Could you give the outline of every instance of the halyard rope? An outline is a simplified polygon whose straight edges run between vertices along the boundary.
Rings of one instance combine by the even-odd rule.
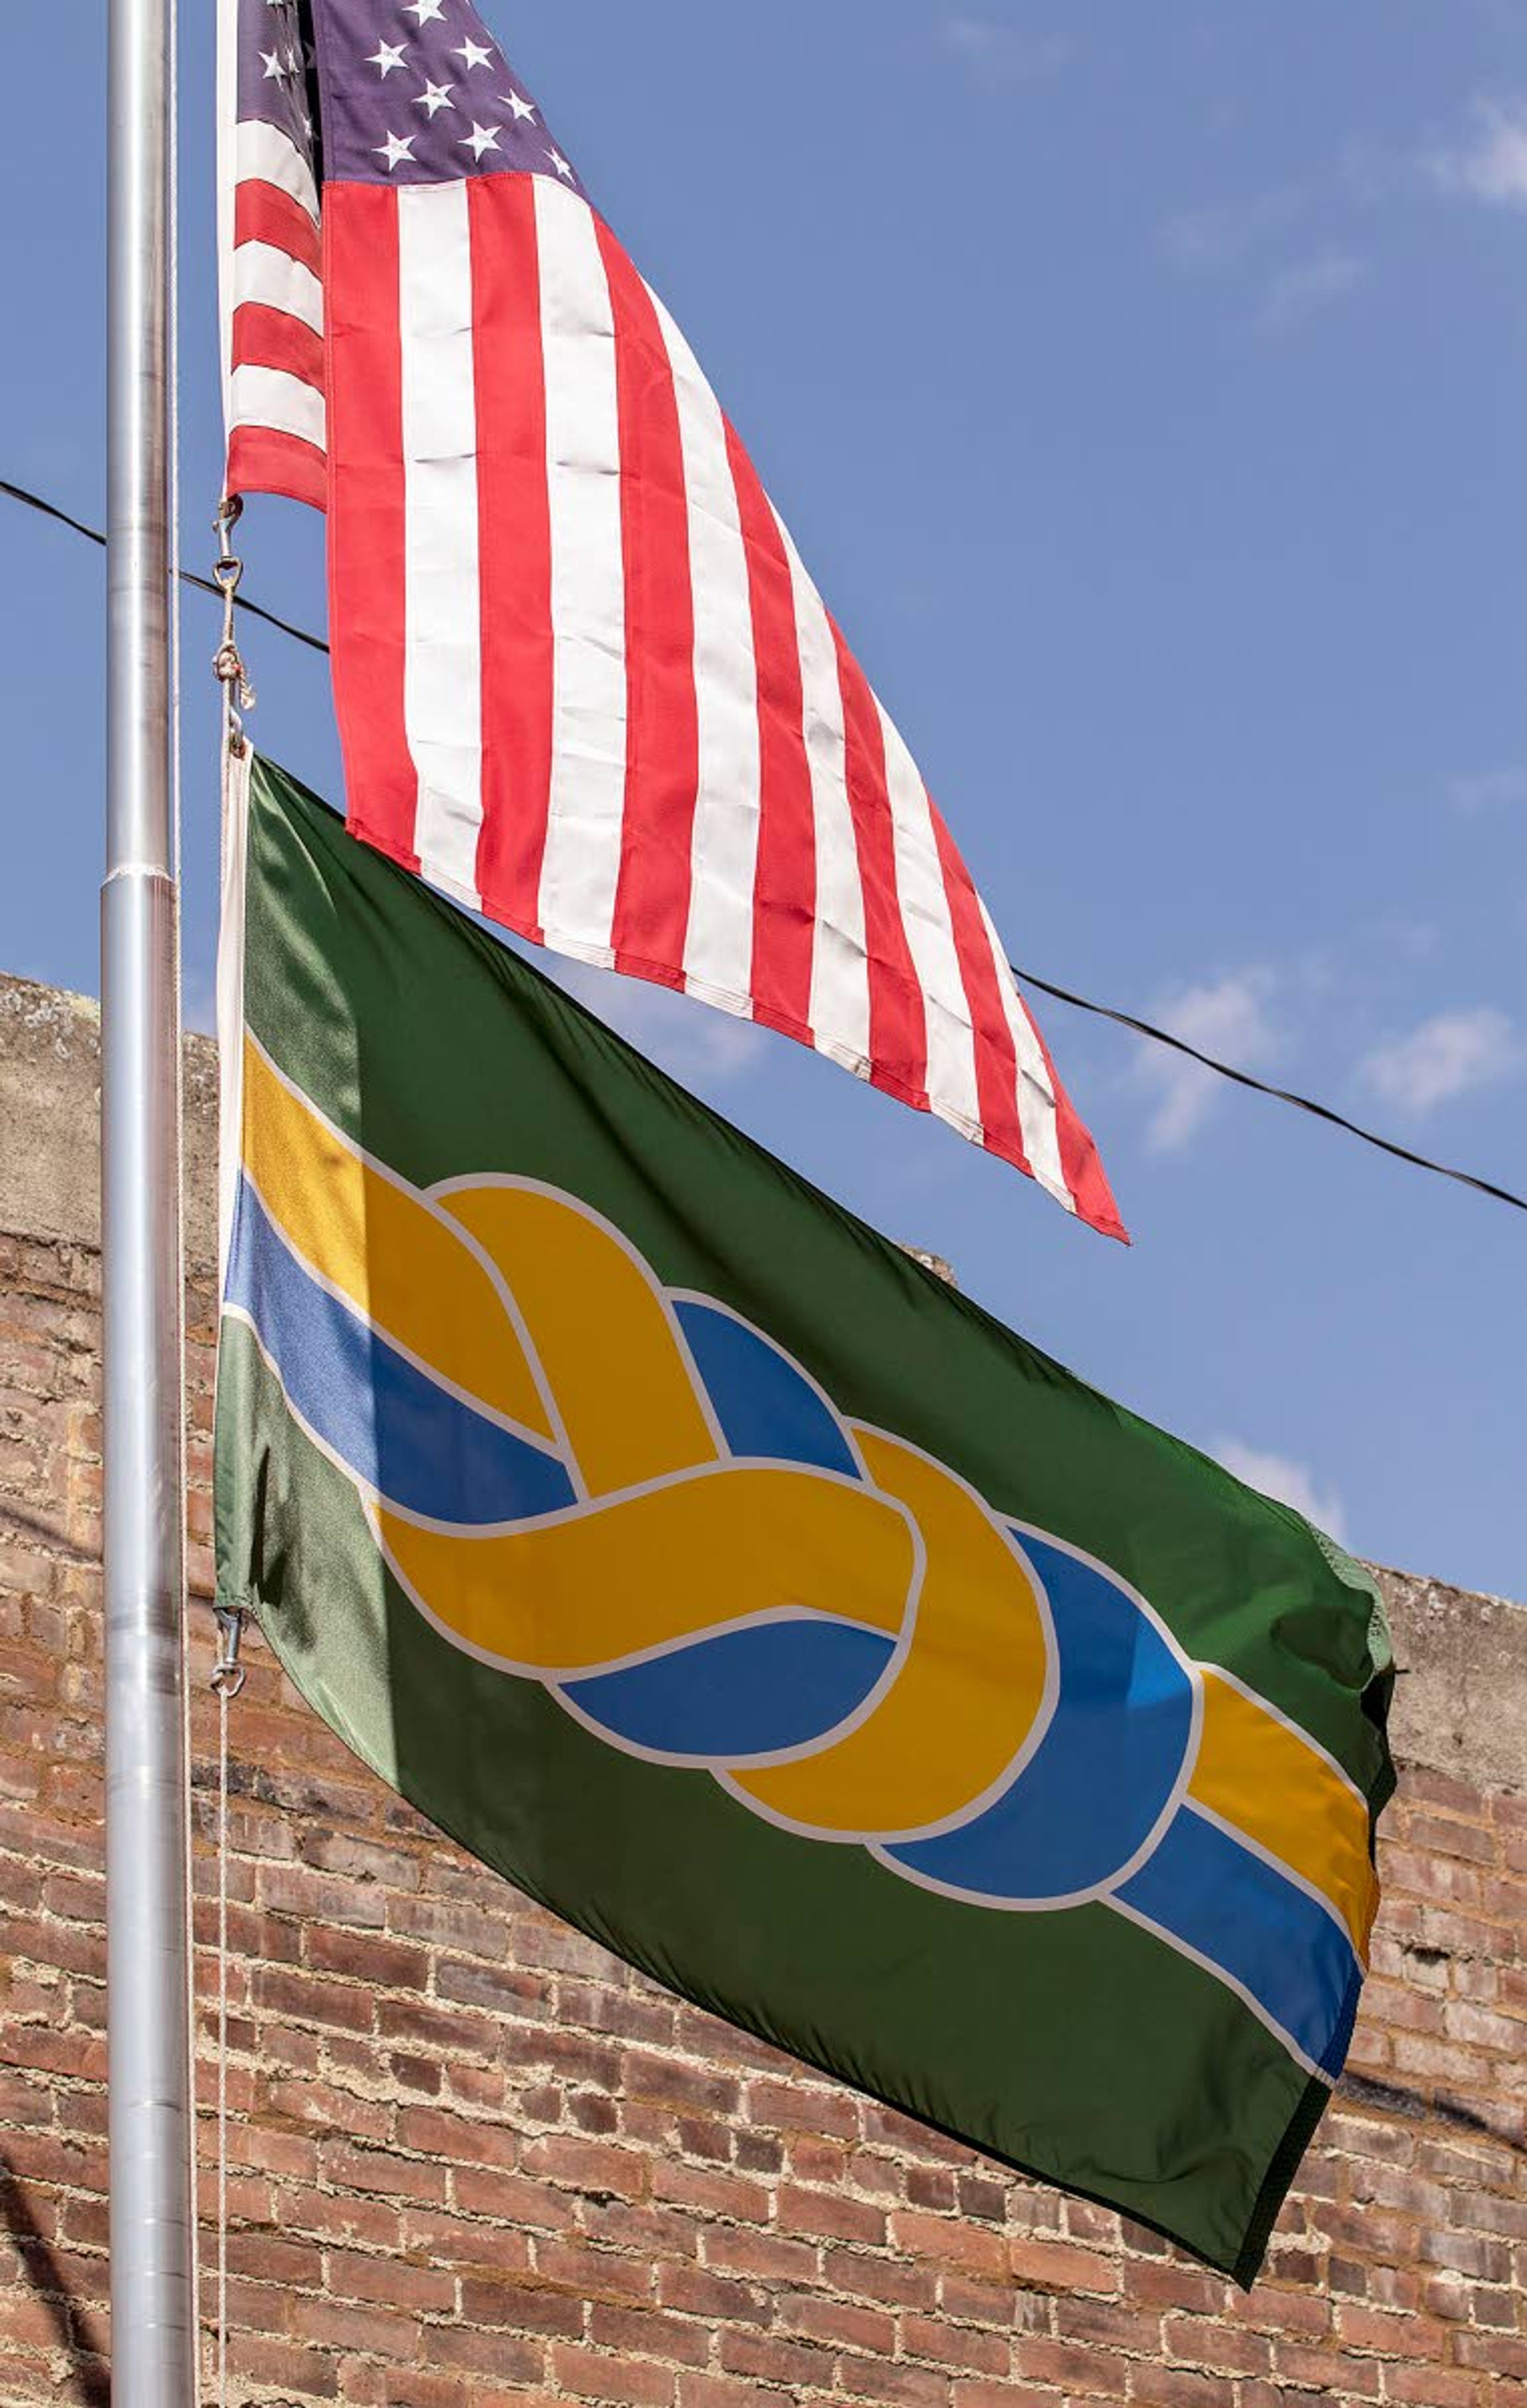
[[[227,2128],[228,2014],[228,1882],[229,1706],[243,1688],[246,1676],[238,1659],[244,1617],[241,1612],[219,1608],[216,1614],[221,1645],[210,1682],[219,1700],[216,2107],[216,2377],[218,2408],[227,2408],[229,2337],[228,2300],[228,2159]],[[229,847],[236,840],[232,827],[234,763],[247,751],[239,710],[252,707],[255,699],[235,634],[235,599],[243,565],[231,550],[232,532],[243,508],[236,496],[222,499],[213,523],[220,541],[212,580],[224,603],[222,638],[211,666],[221,691],[220,765],[221,874],[219,885],[226,896]],[[220,1078],[230,1076],[229,1065],[221,1062]]]
[[[228,2151],[227,2147],[229,1818],[229,1707],[244,1686],[245,1674],[238,1659],[244,1617],[241,1612],[218,1609],[221,1653],[210,1680],[219,1702],[217,1956],[217,2071],[216,2321],[216,2373],[219,2408],[228,2408]]]
[[[199,2386],[201,2315],[201,2235],[197,2194],[197,2009],[195,1979],[193,1835],[191,1801],[193,1732],[185,1543],[185,1438],[187,1415],[184,1315],[185,1283],[183,1061],[180,1036],[182,936],[179,884],[183,853],[183,736],[181,488],[179,250],[179,0],[166,0],[167,83],[165,141],[166,416],[169,719],[171,935],[175,1041],[172,1069],[178,1248],[175,1295],[178,1496],[181,1523],[178,1608],[182,1698],[184,1896],[188,1942],[186,1950],[186,2037],[192,2185],[190,2217],[191,2295],[189,2314]]]

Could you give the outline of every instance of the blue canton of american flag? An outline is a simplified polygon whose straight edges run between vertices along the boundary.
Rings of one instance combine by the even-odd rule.
[[[277,492],[328,510],[334,672],[352,831],[459,900],[552,949],[670,986],[792,1036],[1030,1173],[1070,1211],[1114,1236],[1123,1234],[1094,1146],[1059,1082],[981,897],[906,747],[829,613],[681,332],[588,201],[578,174],[470,0],[221,0],[228,492]]]
[[[325,437],[321,190],[325,171],[350,181],[431,183],[492,173],[549,174],[582,194],[575,168],[548,134],[538,108],[520,86],[497,45],[466,0],[329,0],[315,10],[309,0],[223,0],[225,65],[235,80],[223,115],[235,155],[224,162],[223,185],[242,222],[225,230],[228,419],[232,452],[230,488],[280,492],[325,507]],[[273,191],[291,205],[283,210],[266,197]]]

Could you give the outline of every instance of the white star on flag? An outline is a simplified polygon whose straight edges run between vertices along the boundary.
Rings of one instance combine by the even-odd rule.
[[[568,161],[556,149],[550,149],[547,154],[553,165],[558,175],[568,180],[573,180],[573,170]]]
[[[415,105],[426,108],[432,121],[441,108],[454,107],[449,96],[454,87],[427,82],[423,93],[416,96]]]
[[[376,146],[378,155],[382,156],[389,170],[393,170],[403,159],[412,160],[412,137],[400,137],[389,133],[384,146]]]
[[[477,160],[480,161],[485,151],[498,149],[500,129],[488,128],[474,122],[472,135],[462,138],[462,147],[471,148]]]
[[[475,44],[469,39],[452,53],[462,58],[469,74],[477,66],[490,66],[492,55],[490,50]]]
[[[405,13],[413,13],[421,29],[426,23],[441,18],[444,12],[444,0],[405,0]]]
[[[378,53],[368,54],[367,63],[377,64],[383,80],[392,71],[404,65],[406,45],[393,46],[384,42],[379,45]]]
[[[512,111],[517,122],[533,121],[536,114],[535,108],[519,93],[511,92],[501,96]]]

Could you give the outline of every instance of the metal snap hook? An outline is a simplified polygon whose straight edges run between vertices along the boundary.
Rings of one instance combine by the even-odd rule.
[[[220,1655],[209,1678],[209,1685],[216,1694],[230,1700],[238,1697],[246,1684],[247,1673],[239,1659],[246,1615],[243,1609],[216,1607],[214,1611],[220,1632]]]

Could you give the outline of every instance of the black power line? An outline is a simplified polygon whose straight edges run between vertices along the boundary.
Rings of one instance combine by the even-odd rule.
[[[1016,977],[1071,1008],[1106,1020],[1172,1050],[1237,1085],[1297,1109],[1399,1161],[1453,1182],[1526,1212],[1527,1198],[1482,1177],[1440,1163],[1366,1128],[1324,1104],[1271,1083],[1205,1053],[1187,1040],[1123,1010],[1094,1002],[1010,963]]]
[[[7,480],[0,479],[0,493],[104,549],[107,541],[105,533],[81,522],[55,505]],[[327,642],[286,621],[254,602],[235,596],[235,608],[315,652],[327,655],[330,650]],[[221,592],[212,581],[184,568],[178,572],[181,582],[221,602]]]
[[[1400,1162],[1442,1178],[1527,1213],[1527,1199],[1487,1179],[1436,1161],[1366,1128],[1324,1104],[1271,1083],[1207,1054],[1182,1038],[1126,1011],[1091,1000],[1011,963],[1015,977],[1070,1008],[1107,1021],[1173,1051],[1231,1082],[1297,1110]],[[42,497],[8,480],[0,478],[0,493],[99,546],[106,546],[106,536]],[[236,596],[235,607],[311,650],[326,655],[331,649],[324,640],[252,602]],[[211,581],[183,568],[179,573],[182,582],[221,601],[221,591]]]

